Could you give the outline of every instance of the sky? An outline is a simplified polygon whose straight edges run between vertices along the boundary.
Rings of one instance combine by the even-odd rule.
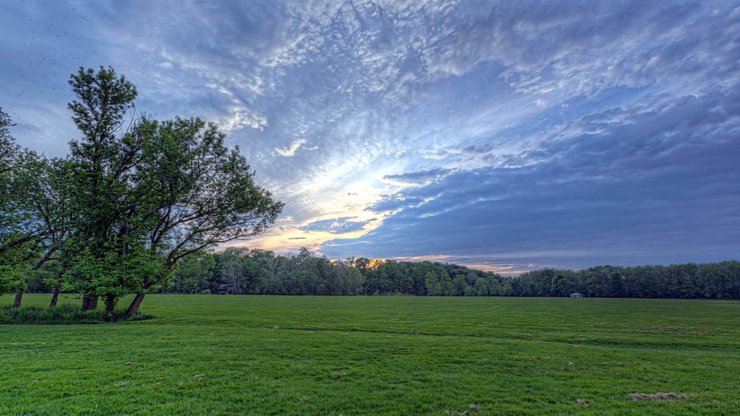
[[[111,66],[138,86],[137,110],[164,119],[198,116],[217,123],[228,135],[228,145],[238,146],[256,173],[257,181],[287,205],[270,233],[238,244],[289,253],[303,246],[330,258],[357,256],[452,262],[508,274],[544,267],[583,268],[601,264],[626,265],[740,260],[740,7],[736,1],[296,1],[0,1],[0,105],[17,124],[11,131],[21,145],[55,156],[65,156],[69,139],[78,137],[65,104],[73,98],[66,80],[79,67]]]

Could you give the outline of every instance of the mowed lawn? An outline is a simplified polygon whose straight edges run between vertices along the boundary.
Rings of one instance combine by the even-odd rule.
[[[631,300],[611,299],[359,297],[296,297],[181,295],[149,295],[141,310],[156,316],[150,321],[87,325],[0,325],[0,415],[122,415],[201,415],[234,414],[275,415],[429,414],[528,415],[735,415],[740,414],[740,302],[726,301]],[[630,393],[675,392],[686,396],[676,401],[632,400]],[[46,305],[49,295],[27,295],[25,304]],[[80,302],[72,296],[65,296],[61,302]],[[10,295],[0,298],[3,305],[12,301]]]

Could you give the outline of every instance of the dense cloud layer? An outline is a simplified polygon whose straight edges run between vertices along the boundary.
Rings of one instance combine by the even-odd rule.
[[[262,182],[288,204],[276,231],[252,245],[291,250],[306,244],[334,257],[356,256],[430,258],[514,271],[547,265],[579,267],[602,263],[629,264],[717,260],[737,257],[740,247],[740,166],[735,162],[740,151],[740,9],[731,2],[405,2],[223,2],[217,7],[196,2],[130,2],[108,3],[18,3],[0,14],[0,54],[0,79],[3,85],[2,104],[19,124],[14,132],[22,144],[56,155],[64,154],[66,141],[75,134],[63,105],[70,98],[65,79],[78,66],[112,65],[140,86],[139,108],[163,117],[199,115],[218,122],[248,157]]]

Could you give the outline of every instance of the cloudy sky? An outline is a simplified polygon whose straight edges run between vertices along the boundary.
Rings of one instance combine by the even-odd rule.
[[[736,1],[397,1],[135,1],[85,2],[0,0],[0,104],[18,124],[12,132],[21,144],[53,156],[65,155],[69,138],[77,136],[65,105],[72,98],[66,80],[80,66],[111,65],[139,86],[137,109],[160,117],[199,116],[217,122],[247,157],[261,182],[287,204],[273,232],[246,245],[284,251],[306,246],[334,259],[352,256],[442,260],[511,273],[544,266],[580,268],[598,264],[646,264],[740,259],[740,9]]]

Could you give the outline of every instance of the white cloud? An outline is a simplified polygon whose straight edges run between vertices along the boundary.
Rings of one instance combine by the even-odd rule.
[[[306,139],[297,139],[292,142],[290,146],[282,148],[276,148],[274,149],[276,153],[283,157],[293,157],[302,145],[306,143]]]
[[[219,125],[223,131],[227,133],[232,133],[233,131],[243,127],[249,127],[258,130],[263,130],[267,123],[267,119],[265,116],[251,112],[244,108],[237,107],[232,109],[230,115],[220,120]]]

